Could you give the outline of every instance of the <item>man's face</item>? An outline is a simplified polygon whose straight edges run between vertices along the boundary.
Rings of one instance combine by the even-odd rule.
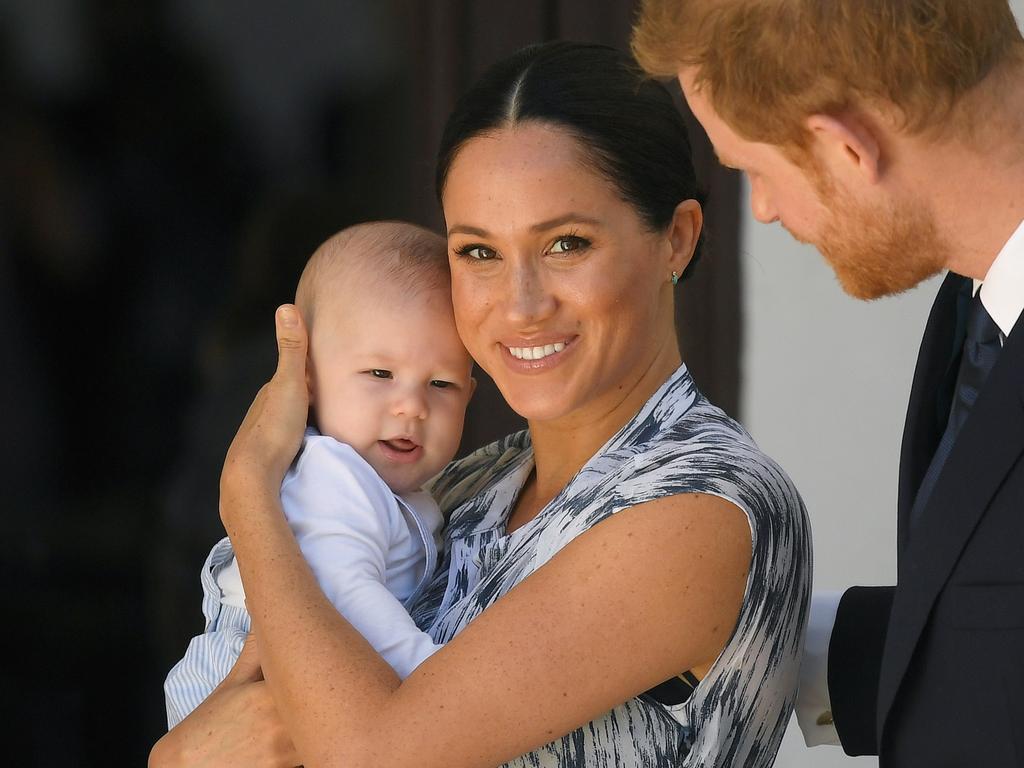
[[[936,225],[927,208],[883,194],[878,187],[869,185],[855,192],[837,185],[811,162],[805,166],[796,164],[774,145],[743,139],[716,113],[706,93],[697,88],[691,69],[679,73],[679,80],[693,114],[704,127],[722,164],[745,172],[750,182],[752,215],[762,223],[780,222],[798,241],[813,244],[831,266],[845,292],[858,299],[872,299],[906,290],[941,270],[947,262],[947,246],[938,238]]]

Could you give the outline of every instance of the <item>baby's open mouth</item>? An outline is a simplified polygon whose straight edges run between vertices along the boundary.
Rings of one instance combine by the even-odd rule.
[[[393,450],[405,453],[413,451],[420,446],[411,440],[404,438],[394,438],[380,441]]]

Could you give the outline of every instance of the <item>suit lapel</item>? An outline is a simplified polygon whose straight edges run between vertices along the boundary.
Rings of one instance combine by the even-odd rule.
[[[886,719],[936,598],[948,579],[965,545],[1006,475],[1024,451],[1024,321],[1022,317],[1011,333],[966,423],[958,436],[923,514],[923,519],[901,555],[898,570],[898,579],[883,657],[879,686],[878,731],[880,744]],[[901,503],[901,518],[910,509]]]
[[[959,363],[963,329],[959,327],[957,305],[961,295],[970,291],[971,280],[949,272],[941,285],[930,313],[924,334],[913,379],[901,449],[898,491],[898,552],[902,553],[906,548],[910,513],[916,495],[946,424],[951,398],[943,386]]]

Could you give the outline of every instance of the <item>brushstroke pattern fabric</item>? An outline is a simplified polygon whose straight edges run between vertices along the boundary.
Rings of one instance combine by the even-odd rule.
[[[432,492],[449,520],[441,569],[412,610],[415,621],[439,643],[444,644],[495,601],[551,559],[573,539],[620,510],[676,494],[705,493],[726,499],[746,513],[752,532],[752,561],[738,625],[722,654],[685,703],[667,707],[644,695],[628,700],[587,725],[507,764],[511,768],[558,766],[562,768],[717,766],[771,766],[793,709],[803,635],[809,603],[811,571],[810,532],[803,504],[791,481],[740,426],[699,394],[685,366],[681,366],[638,412],[534,519],[507,535],[504,529],[517,495],[534,466],[528,432],[516,433],[450,465],[433,483]]]

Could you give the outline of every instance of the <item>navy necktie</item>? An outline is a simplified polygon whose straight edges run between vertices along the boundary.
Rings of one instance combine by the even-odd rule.
[[[1001,350],[1000,330],[982,304],[979,293],[970,300],[966,325],[966,333],[953,401],[946,428],[918,491],[910,516],[911,532],[920,524],[923,512],[959,432],[963,426]]]

